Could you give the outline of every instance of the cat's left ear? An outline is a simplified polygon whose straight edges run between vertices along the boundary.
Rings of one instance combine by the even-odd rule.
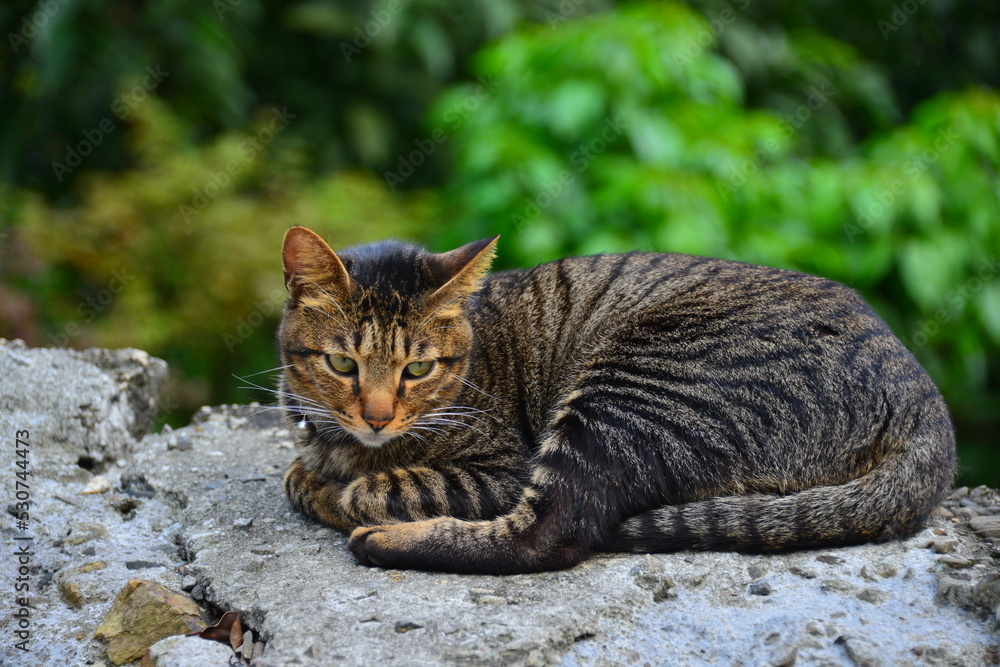
[[[495,246],[499,236],[473,242],[449,252],[432,255],[429,264],[441,286],[428,298],[433,302],[442,302],[447,300],[466,298],[477,290],[482,280],[488,272],[496,252]]]

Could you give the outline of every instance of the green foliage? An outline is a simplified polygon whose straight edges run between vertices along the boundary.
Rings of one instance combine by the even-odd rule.
[[[557,28],[522,31],[486,49],[476,62],[478,72],[502,82],[454,134],[455,175],[446,192],[456,224],[444,245],[502,232],[502,256],[513,265],[528,265],[563,255],[639,248],[726,257],[821,274],[851,284],[869,298],[940,383],[954,411],[964,442],[975,441],[996,423],[1000,399],[995,377],[1000,365],[1000,198],[1000,95],[980,89],[938,96],[917,108],[910,123],[859,144],[839,145],[833,150],[808,129],[858,102],[820,80],[803,92],[797,113],[747,109],[738,68],[714,48],[690,49],[708,27],[696,14],[678,4],[656,3]],[[814,40],[812,62],[822,62],[831,80],[845,81],[866,66],[848,49],[830,40]],[[442,100],[443,108],[470,92],[460,86]],[[809,65],[801,76],[815,74]]]
[[[90,172],[80,181],[79,204],[71,209],[52,208],[39,196],[22,192],[16,240],[33,260],[14,287],[45,307],[41,314],[50,333],[47,343],[73,346],[137,347],[170,360],[175,381],[165,402],[177,420],[206,402],[269,400],[265,395],[235,390],[240,383],[232,375],[247,375],[275,366],[272,337],[285,298],[279,249],[284,231],[295,223],[310,226],[339,247],[391,236],[422,237],[434,211],[432,198],[420,194],[391,200],[377,177],[367,173],[342,171],[317,180],[303,176],[301,151],[256,149],[255,145],[272,125],[274,113],[264,113],[249,133],[224,133],[205,146],[194,145],[175,118],[158,100],[150,99],[137,109],[133,132],[128,137],[137,168],[117,173]]]
[[[605,0],[500,0],[473,2],[450,0],[297,0],[174,0],[146,3],[117,3],[106,0],[13,0],[0,6],[0,31],[8,43],[0,55],[0,179],[56,196],[66,196],[77,172],[60,181],[54,178],[51,162],[65,160],[66,150],[106,118],[120,128],[133,104],[148,93],[143,84],[149,84],[185,125],[205,136],[244,129],[261,106],[286,107],[301,118],[281,141],[300,140],[299,148],[313,174],[359,165],[379,172],[394,166],[398,156],[412,148],[424,110],[447,84],[463,74],[464,61],[486,40],[506,32],[523,20],[564,20],[585,15],[608,4]],[[121,169],[130,159],[121,129],[109,134],[87,162],[88,169]],[[419,187],[442,176],[436,157],[407,185]],[[155,84],[147,78],[147,68],[159,67],[168,74]]]
[[[616,5],[610,0],[246,0],[116,3],[105,0],[13,0],[0,6],[0,101],[0,336],[22,336],[34,344],[137,346],[166,357],[177,374],[168,403],[176,422],[199,403],[251,399],[231,376],[272,368],[273,298],[281,300],[277,249],[283,229],[294,223],[313,225],[339,246],[383,236],[423,237],[439,249],[503,231],[500,258],[507,265],[527,265],[564,254],[639,249],[693,252],[806,270],[846,281],[867,296],[941,384],[957,418],[967,479],[1000,484],[994,441],[1000,421],[1000,266],[997,100],[1000,3],[921,2],[721,0]]]

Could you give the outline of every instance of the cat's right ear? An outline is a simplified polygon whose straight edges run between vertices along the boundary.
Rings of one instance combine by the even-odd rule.
[[[285,285],[292,298],[297,299],[312,287],[329,293],[331,290],[345,294],[349,288],[351,280],[342,261],[320,236],[305,227],[295,226],[287,231],[283,239],[282,256]]]

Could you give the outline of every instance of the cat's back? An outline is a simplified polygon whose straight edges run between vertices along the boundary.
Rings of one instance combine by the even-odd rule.
[[[769,326],[825,317],[864,328],[885,326],[855,291],[837,282],[804,273],[740,262],[681,254],[633,252],[629,253],[566,258],[525,270],[504,271],[489,277],[481,294],[481,304],[496,317],[501,317],[510,325],[554,328],[564,333],[587,334],[634,319],[663,316],[677,324],[695,324],[704,331],[734,320],[765,323]]]

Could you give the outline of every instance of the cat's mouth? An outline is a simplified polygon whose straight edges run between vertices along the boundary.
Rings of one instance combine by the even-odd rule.
[[[366,432],[360,432],[353,430],[347,431],[364,446],[373,449],[381,447],[390,441],[402,435],[402,433],[396,433],[374,432],[370,430]]]

